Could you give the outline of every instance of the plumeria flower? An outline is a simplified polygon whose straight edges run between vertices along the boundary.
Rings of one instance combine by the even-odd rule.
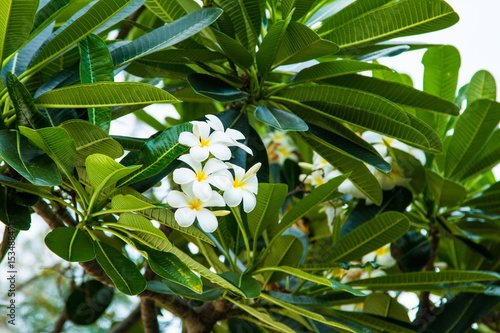
[[[421,150],[414,148],[403,143],[395,139],[390,138],[386,137],[374,132],[366,131],[362,134],[362,138],[369,143],[373,144],[373,147],[379,152],[382,157],[388,156],[387,146],[404,151],[412,155],[420,161],[425,166],[426,160],[425,153]]]
[[[261,168],[261,163],[258,163],[251,167],[247,172],[242,168],[236,165],[230,163],[226,163],[234,170],[234,179],[231,173],[227,171],[228,176],[231,178],[231,185],[229,189],[224,192],[224,199],[229,207],[237,207],[243,200],[243,208],[246,213],[250,212],[255,208],[256,202],[255,196],[258,192],[258,182],[256,173]]]
[[[191,147],[189,154],[192,156],[195,161],[201,162],[207,159],[210,154],[221,160],[229,160],[231,157],[231,152],[228,146],[232,144],[232,140],[226,133],[219,131],[215,131],[210,134],[210,127],[206,122],[193,121],[193,132],[182,132],[179,137],[179,143]]]
[[[201,162],[196,161],[190,154],[179,156],[179,159],[189,165],[193,170],[186,168],[180,168],[173,171],[173,178],[174,182],[181,185],[185,185],[187,184],[192,185],[193,191],[202,202],[209,200],[212,195],[212,189],[211,185],[213,185],[220,189],[227,189],[230,185],[230,179],[224,175],[218,174],[219,171],[227,169],[228,167],[225,163],[215,158],[212,158],[207,161],[203,167],[202,166]]]
[[[365,264],[368,262],[374,262],[378,264],[383,266],[390,267],[394,266],[396,264],[396,260],[392,257],[390,248],[390,244],[388,244],[366,255],[362,258],[362,262]],[[375,276],[371,276],[369,277],[373,277]],[[377,270],[372,270],[375,271]]]
[[[275,132],[268,133],[263,136],[263,141],[267,148],[267,151],[270,163],[283,164],[286,159],[290,159],[295,161],[299,160],[296,154],[297,148],[293,141],[285,132],[281,131],[273,131]]]
[[[249,154],[254,155],[251,149],[242,143],[241,143],[236,140],[245,140],[245,136],[239,131],[234,129],[229,128],[225,130],[224,126],[218,117],[213,115],[206,115],[207,123],[213,130],[222,132],[229,136],[233,140],[232,145],[236,146],[242,149]]]
[[[383,190],[390,190],[397,186],[404,186],[408,185],[412,178],[405,177],[404,173],[399,167],[397,163],[393,162],[392,157],[389,156],[384,159],[391,165],[391,172],[387,173],[382,172],[372,166],[368,166],[369,169],[373,174],[379,183]]]
[[[208,200],[204,202],[198,199],[194,194],[190,185],[181,187],[184,192],[176,191],[172,191],[168,193],[166,200],[169,205],[177,209],[174,215],[176,222],[182,227],[190,227],[196,219],[197,219],[203,231],[210,233],[216,230],[218,225],[217,216],[225,215],[229,213],[228,211],[211,211],[206,207],[222,207],[226,205],[221,195],[214,191],[212,191],[211,196]]]

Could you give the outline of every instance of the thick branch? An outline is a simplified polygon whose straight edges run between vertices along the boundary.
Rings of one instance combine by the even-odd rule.
[[[129,315],[126,319],[121,322],[113,327],[114,328],[110,329],[109,333],[125,333],[127,332],[140,320],[141,316],[141,305],[138,305]]]
[[[160,332],[158,323],[157,318],[158,313],[157,312],[156,305],[154,301],[150,299],[142,297],[141,300],[141,315],[144,327],[145,333],[158,333]]]
[[[65,225],[63,221],[60,217],[56,215],[47,203],[41,199],[36,203],[36,204],[32,206],[35,212],[44,219],[45,222],[49,225],[50,229],[54,229],[60,227],[65,227]]]

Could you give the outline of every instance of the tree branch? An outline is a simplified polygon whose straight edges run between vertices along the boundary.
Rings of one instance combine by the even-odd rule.
[[[129,315],[128,317],[121,322],[110,329],[109,333],[125,333],[129,331],[141,318],[141,305],[139,304]]]
[[[140,302],[141,310],[141,315],[144,327],[145,333],[160,333],[157,317],[158,314],[155,302],[152,300],[141,296],[141,304]]]

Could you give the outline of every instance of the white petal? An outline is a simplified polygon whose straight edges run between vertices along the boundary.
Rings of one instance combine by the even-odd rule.
[[[174,216],[177,223],[182,227],[188,227],[192,225],[196,216],[196,211],[190,209],[186,207],[187,208],[183,208],[177,209]]]
[[[211,128],[217,131],[224,131],[224,127],[222,123],[218,117],[214,115],[208,114],[210,115],[206,115],[207,120],[208,118],[207,122]]]
[[[212,195],[209,200],[206,201],[202,203],[202,207],[223,207],[225,206],[225,202],[223,198],[220,194],[215,191],[212,191]]]
[[[254,194],[248,191],[242,191],[243,197],[243,207],[245,212],[248,213],[252,211],[255,208],[256,204],[256,198]]]
[[[204,181],[203,182],[195,181],[193,183],[193,191],[196,197],[200,199],[203,202],[209,200],[212,195],[212,189],[208,182]]]
[[[210,133],[210,127],[207,123],[203,122],[199,122],[197,125],[198,132],[201,139],[202,138],[206,139],[209,137]]]
[[[193,182],[192,182],[190,183],[189,183],[181,185],[181,188],[186,196],[187,203],[188,202],[189,202],[194,198],[196,198],[196,195],[195,197],[192,187],[193,189]]]
[[[373,147],[382,157],[386,157],[388,152],[386,146],[382,144],[374,144]]]
[[[215,172],[222,170],[229,168],[228,167],[225,163],[215,158],[210,158],[206,163],[203,168],[203,170],[207,176]]]
[[[235,179],[237,179],[240,181],[244,179],[245,175],[245,170],[241,167],[237,165],[230,163],[226,163],[233,169],[235,173]]]
[[[234,188],[224,192],[224,200],[229,207],[234,207],[238,206],[241,202],[243,197],[243,191],[239,188],[234,189]]]
[[[252,176],[245,180],[243,187],[244,190],[249,191],[256,194],[258,193],[258,180],[256,175],[252,175]]]
[[[208,147],[205,147],[195,146],[191,148],[189,154],[190,152],[191,157],[196,161],[201,162],[207,159],[209,155],[210,151],[209,151]]]
[[[362,136],[361,136],[363,140],[367,141],[369,143],[381,143],[383,142],[383,138],[380,134],[370,131],[367,131],[363,132]]]
[[[188,203],[186,194],[182,193],[183,192],[173,190],[169,192],[166,198],[167,204],[175,208],[185,207],[188,206]]]
[[[226,190],[230,188],[231,188],[231,184],[232,182],[230,178],[223,176],[214,175],[210,175],[207,179],[208,182],[218,188],[222,190]]]
[[[189,183],[195,180],[195,173],[191,170],[187,168],[181,168],[174,170],[173,177],[174,182],[181,185]]]
[[[187,164],[197,173],[202,171],[202,167],[201,162],[194,160],[194,159],[190,154],[187,154],[180,156],[178,159],[186,163]]]
[[[253,156],[253,152],[252,149],[251,149],[245,145],[241,143],[235,141],[234,145],[237,146],[237,147],[242,149],[247,153]]]
[[[220,143],[216,143],[214,144],[210,144],[209,149],[210,153],[211,153],[217,158],[221,160],[229,160],[231,157],[231,152],[229,148],[225,145]]]
[[[236,140],[244,140],[245,138],[245,137],[240,131],[233,129],[230,128],[225,131],[225,133],[228,135],[233,139]]]
[[[260,168],[262,164],[262,163],[259,162],[255,164],[245,173],[245,178],[250,177],[248,176],[255,175],[257,173]]]
[[[362,257],[362,263],[365,264],[368,262],[373,262],[376,258],[376,252],[374,251],[372,252],[371,252]]]
[[[199,140],[193,133],[187,132],[181,132],[179,136],[179,143],[190,147],[201,145]]]
[[[228,135],[223,132],[219,131],[214,131],[209,137],[210,144],[217,143],[231,144],[234,142],[229,135]]]
[[[218,222],[216,217],[210,210],[204,209],[202,208],[201,210],[196,212],[196,216],[200,225],[204,232],[210,233],[214,232],[217,228],[218,226]]]

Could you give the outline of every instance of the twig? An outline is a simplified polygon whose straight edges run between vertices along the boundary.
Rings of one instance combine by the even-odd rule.
[[[120,29],[116,39],[125,39],[130,31],[133,27],[134,26],[129,23],[124,23]],[[126,18],[127,20],[132,21],[136,21],[142,12],[147,8],[143,5],[133,13]]]
[[[65,310],[63,310],[59,316],[54,326],[52,333],[59,333],[63,331],[64,325],[67,320],[67,318]]]
[[[125,333],[129,331],[141,318],[141,305],[139,304],[129,315],[128,317],[118,324],[116,325],[111,329],[110,329],[109,333]]]

